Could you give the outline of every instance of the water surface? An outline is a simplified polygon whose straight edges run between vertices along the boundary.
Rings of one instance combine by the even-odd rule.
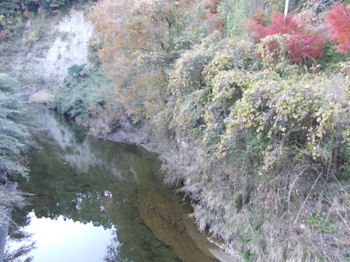
[[[33,261],[85,261],[215,261],[209,250],[215,248],[207,241],[205,236],[199,234],[193,222],[188,216],[191,211],[190,207],[179,203],[179,199],[163,185],[160,164],[155,155],[135,146],[115,143],[87,136],[85,132],[69,123],[62,117],[42,107],[32,107],[33,119],[31,131],[37,148],[30,153],[29,164],[31,171],[28,181],[21,181],[20,187],[23,191],[41,195],[30,199],[28,205],[22,210],[14,213],[14,221],[23,228],[21,232],[13,226],[7,246],[13,251],[26,244],[34,243],[35,247],[29,245],[27,254],[21,258],[33,257]]]

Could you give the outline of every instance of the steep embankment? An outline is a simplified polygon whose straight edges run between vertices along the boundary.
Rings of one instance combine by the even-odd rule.
[[[44,15],[34,16],[25,23],[24,29],[21,39],[1,43],[5,51],[1,53],[1,63],[2,69],[14,75],[21,83],[23,90],[30,93],[47,88],[51,88],[58,83],[62,83],[64,79],[68,74],[68,68],[74,65],[79,65],[84,64],[88,67],[92,67],[88,56],[89,42],[93,37],[93,32],[92,23],[87,20],[84,14],[84,10],[72,9],[67,15],[62,14],[48,17]],[[11,48],[7,47],[12,44]]]

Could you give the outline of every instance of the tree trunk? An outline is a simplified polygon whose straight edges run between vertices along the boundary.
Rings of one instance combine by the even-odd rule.
[[[285,5],[284,14],[284,18],[286,18],[287,14],[288,16],[289,6],[289,0],[285,0]]]
[[[5,220],[3,224],[0,224],[0,262],[3,262],[4,258],[4,256],[6,240],[8,234],[10,219],[12,208],[9,208],[6,215],[7,215],[7,218],[5,218],[6,222]],[[8,184],[8,188],[12,189],[16,189],[17,185],[16,183],[10,183],[12,184]]]

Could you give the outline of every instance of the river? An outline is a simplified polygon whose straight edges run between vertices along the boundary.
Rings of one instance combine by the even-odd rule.
[[[205,235],[201,235],[189,215],[192,211],[188,204],[180,204],[179,197],[162,183],[161,163],[154,154],[134,145],[120,144],[88,136],[84,130],[73,125],[61,116],[43,106],[30,106],[30,128],[35,148],[31,150],[29,160],[30,174],[27,180],[23,179],[19,181],[19,188],[24,192],[38,194],[38,196],[28,198],[26,207],[13,213],[13,222],[10,229],[7,245],[7,254],[19,251],[20,261],[31,258],[36,262],[72,261],[76,262],[101,261],[218,261],[213,256],[220,252],[213,244],[209,243]]]

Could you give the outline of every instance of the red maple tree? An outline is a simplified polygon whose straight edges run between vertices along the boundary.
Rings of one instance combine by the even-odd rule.
[[[324,46],[324,38],[319,35],[313,35],[303,32],[305,33],[296,33],[292,35],[291,35],[287,41],[288,45],[288,49],[290,52],[291,56],[291,60],[294,62],[302,62],[304,58],[305,59],[315,58],[320,56],[323,52],[321,50]]]
[[[330,26],[330,35],[331,39],[337,41],[339,44],[335,46],[338,52],[346,53],[350,51],[350,9],[343,4],[339,4],[332,7],[326,14],[326,18]]]
[[[294,16],[290,14],[285,17],[284,18],[284,14],[277,13],[273,13],[271,25],[263,25],[254,15],[248,20],[248,24],[250,31],[254,33],[252,37],[254,41],[259,42],[263,38],[270,35],[281,34],[288,34],[289,36],[287,43],[288,51],[289,49],[290,59],[294,62],[301,62],[306,59],[315,58],[321,55],[322,53],[321,49],[324,47],[324,37],[320,34],[313,33],[300,26],[297,22]]]

